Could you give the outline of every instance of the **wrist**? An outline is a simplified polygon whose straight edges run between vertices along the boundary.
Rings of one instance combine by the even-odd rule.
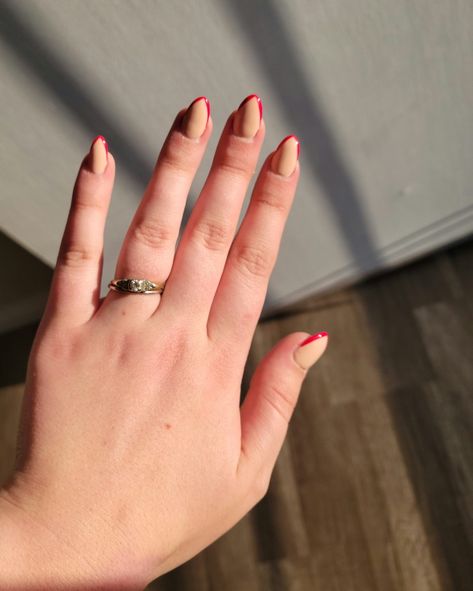
[[[148,582],[134,572],[133,564],[130,569],[123,569],[124,560],[110,560],[97,552],[97,548],[87,548],[85,552],[79,552],[67,538],[67,534],[36,520],[27,511],[13,503],[8,493],[3,488],[0,492],[0,589],[7,591],[19,591],[29,588],[54,590],[86,589],[132,591],[142,591]]]

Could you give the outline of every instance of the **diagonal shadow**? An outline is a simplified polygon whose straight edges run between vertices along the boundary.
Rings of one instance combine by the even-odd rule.
[[[359,267],[365,270],[377,266],[378,259],[362,208],[358,191],[337,148],[336,142],[326,122],[316,98],[308,85],[304,72],[298,61],[297,53],[285,29],[281,18],[273,4],[267,0],[256,3],[246,0],[237,3],[227,0],[227,5],[232,11],[266,72],[266,76],[276,89],[275,95],[286,118],[295,130],[305,130],[309,121],[312,132],[305,137],[302,133],[305,155],[313,163],[311,170],[322,187],[341,227],[343,235]],[[15,9],[12,3],[2,2],[0,6],[0,38],[22,63],[32,76],[50,92],[76,121],[94,136],[99,128],[110,141],[123,169],[141,190],[145,187],[153,165],[139,143],[130,138],[128,130],[101,105],[103,101],[74,74],[74,69],[63,62]],[[189,219],[191,198],[186,208],[183,220]]]
[[[304,169],[306,175],[311,173],[322,188],[326,199],[333,211],[344,239],[358,267],[364,271],[377,267],[380,261],[372,234],[362,206],[362,199],[355,181],[350,174],[348,166],[338,148],[336,138],[331,130],[319,101],[308,82],[307,77],[298,55],[298,51],[289,35],[275,2],[268,0],[256,2],[252,0],[226,0],[226,7],[240,25],[241,34],[245,36],[248,44],[252,48],[255,60],[259,61],[266,78],[273,86],[274,97],[291,129],[301,133],[303,153],[310,166]]]
[[[104,100],[74,74],[74,67],[67,64],[35,31],[30,24],[15,8],[14,4],[4,0],[0,5],[0,41],[15,55],[32,77],[36,79],[58,102],[79,125],[90,132],[91,137],[97,135],[97,129],[110,141],[121,168],[139,188],[138,196],[139,200],[149,178],[154,164],[139,142],[133,140],[129,129],[122,124],[119,118],[115,117],[103,106]],[[188,210],[184,217],[188,216]]]

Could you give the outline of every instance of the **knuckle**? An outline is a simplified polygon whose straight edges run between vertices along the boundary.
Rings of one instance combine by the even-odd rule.
[[[268,187],[265,187],[256,194],[254,201],[257,206],[262,207],[266,207],[273,211],[273,212],[285,214],[288,212],[288,206],[287,201],[284,195],[279,192],[272,190]]]
[[[193,233],[196,238],[206,249],[211,250],[220,251],[226,248],[229,241],[230,231],[223,223],[210,220],[197,222],[193,229]]]
[[[69,329],[66,334],[61,326],[56,326],[54,319],[52,320],[41,336],[41,346],[34,345],[31,356],[31,362],[37,370],[41,369],[43,371],[48,368],[57,367],[57,363],[63,363],[77,356],[78,350],[80,346],[80,339],[79,335],[75,333],[73,329]]]
[[[265,248],[256,246],[243,245],[241,246],[237,246],[234,255],[237,268],[244,274],[251,277],[267,277],[270,273],[272,266],[272,261],[269,253]]]
[[[172,242],[174,237],[171,229],[160,222],[149,218],[144,218],[137,222],[133,230],[133,236],[138,242],[150,247],[159,249],[160,248],[167,247]]]
[[[261,394],[265,400],[280,417],[288,425],[294,410],[295,403],[290,397],[284,389],[275,384],[267,384]]]
[[[81,168],[80,175],[73,190],[73,195],[72,206],[75,211],[97,211],[102,212],[107,208],[103,197],[103,193],[105,188],[103,182],[97,182],[97,179],[91,177],[91,173]]]
[[[74,203],[74,208],[76,212],[85,211],[95,211],[104,212],[104,207],[103,200],[97,199],[97,195],[83,189],[81,192],[80,196],[76,196]]]
[[[174,149],[170,146],[168,146],[158,159],[157,166],[168,169],[172,173],[178,176],[187,177],[191,171],[186,153],[180,145],[181,150]]]
[[[218,163],[218,168],[222,171],[233,176],[246,179],[250,178],[254,173],[254,167],[247,161],[245,159],[232,156],[224,159]]]
[[[99,255],[91,249],[81,245],[69,244],[62,248],[60,256],[60,261],[63,266],[69,268],[82,268],[97,262]]]

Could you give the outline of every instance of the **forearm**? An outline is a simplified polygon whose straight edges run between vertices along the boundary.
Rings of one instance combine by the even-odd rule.
[[[144,581],[138,582],[136,576],[124,575],[123,563],[114,564],[107,568],[99,566],[93,561],[87,560],[87,551],[80,557],[75,549],[46,526],[35,522],[19,508],[10,502],[3,490],[0,490],[0,589],[7,591],[35,591],[46,590],[51,591],[70,590],[100,590],[141,591],[145,585]]]

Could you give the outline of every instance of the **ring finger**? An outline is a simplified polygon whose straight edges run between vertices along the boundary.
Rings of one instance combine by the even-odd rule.
[[[114,278],[134,278],[149,279],[158,283],[165,282],[170,272],[182,217],[190,187],[202,158],[212,130],[209,101],[204,97],[198,97],[186,109],[179,112],[164,143],[151,178],[125,237],[118,259]],[[118,307],[133,316],[147,317],[154,311],[159,303],[160,296],[156,294],[141,296],[138,307],[135,294],[125,294],[110,290],[102,303],[100,314],[114,313]]]

